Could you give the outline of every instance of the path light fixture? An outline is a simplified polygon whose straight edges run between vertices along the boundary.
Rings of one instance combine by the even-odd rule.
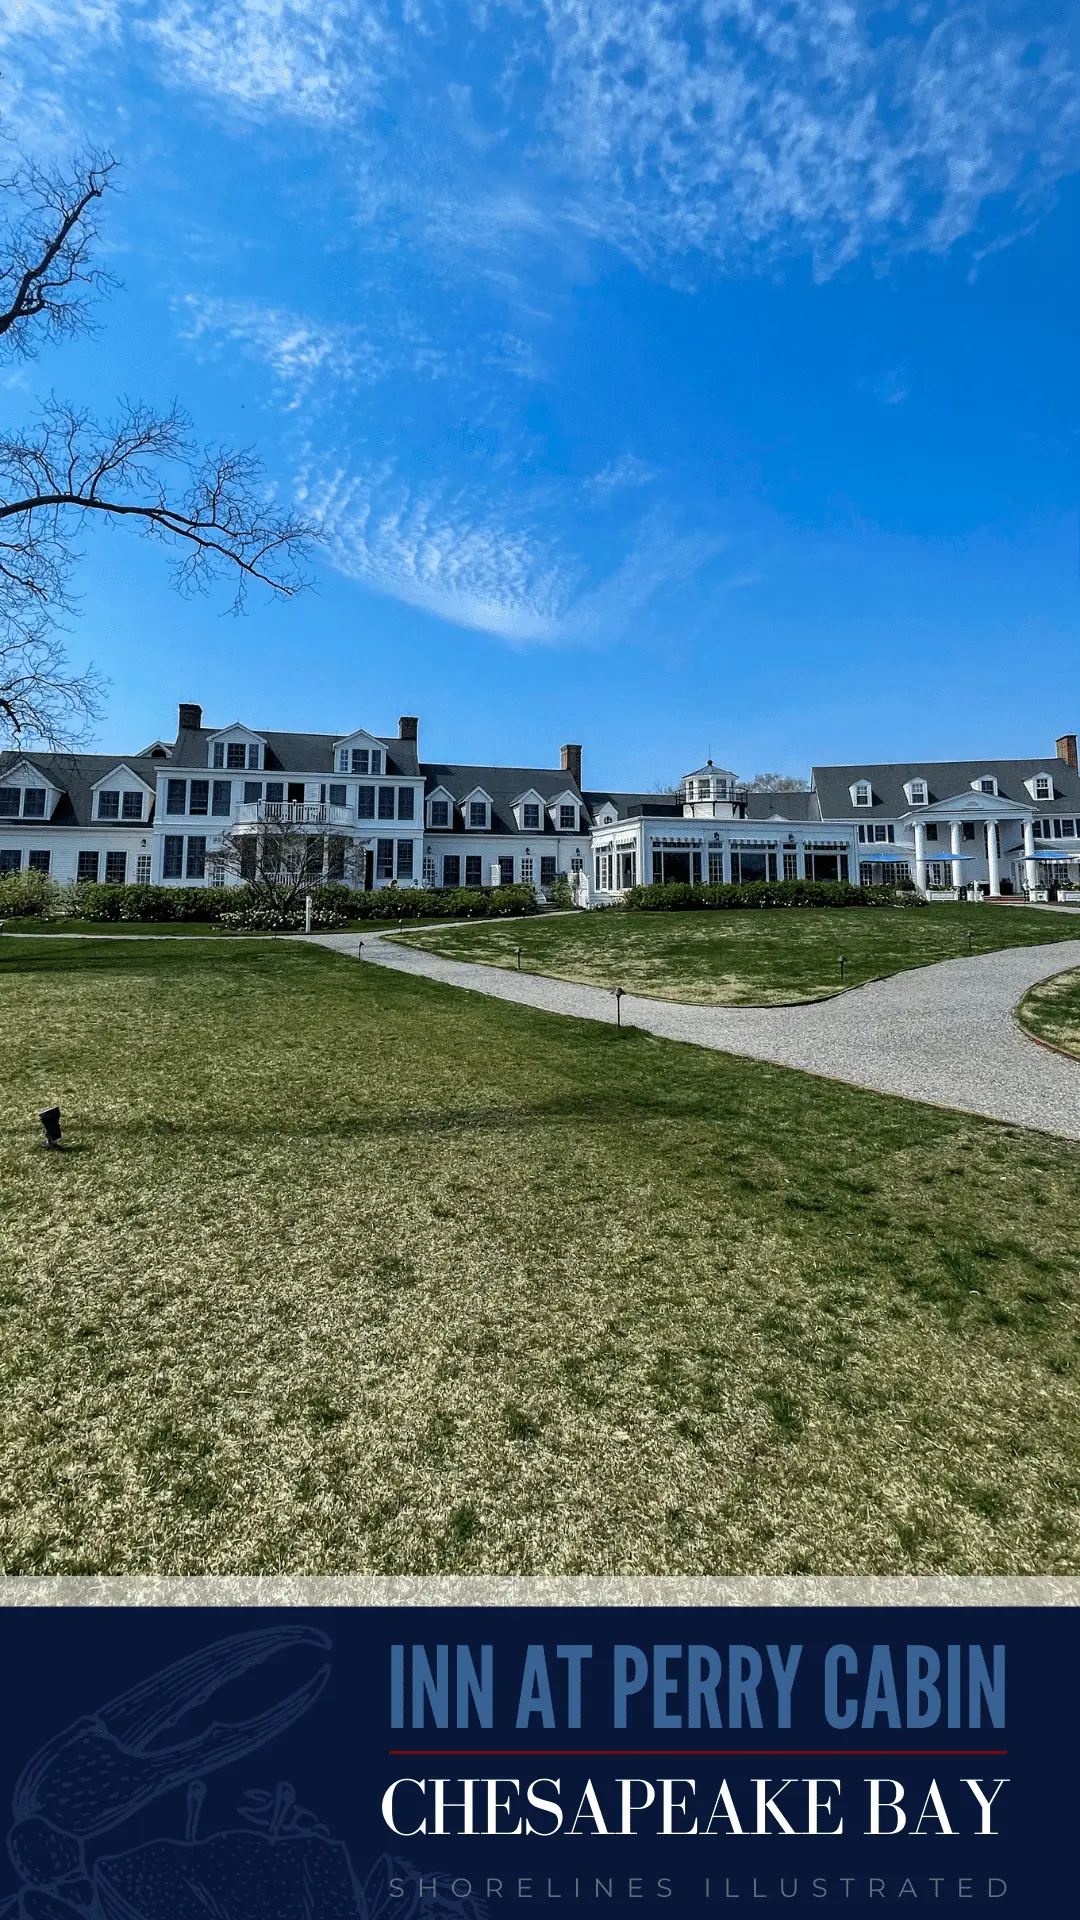
[[[841,954],[839,957],[839,969],[841,982],[843,982],[845,974],[846,956]]]
[[[614,996],[616,1000],[616,1008],[617,1024],[621,1029],[621,1001],[625,990],[618,986],[614,991]]]
[[[58,1149],[61,1142],[61,1113],[59,1107],[55,1106],[40,1112],[39,1118],[44,1131],[44,1147],[48,1149]]]
[[[362,958],[363,945],[364,943],[362,937],[358,942],[357,956],[358,960]]]
[[[972,953],[973,933],[969,928],[967,934],[968,951],[969,955]]]
[[[521,950],[520,946],[516,946],[516,954],[517,970],[521,971]]]

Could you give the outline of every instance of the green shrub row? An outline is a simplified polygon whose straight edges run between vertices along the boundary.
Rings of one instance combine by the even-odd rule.
[[[419,918],[472,918],[516,916],[538,911],[534,891],[530,886],[510,885],[487,889],[453,889],[449,890],[393,888],[367,891],[350,889],[343,885],[330,885],[313,894],[313,904],[341,914],[351,920],[409,920]]]
[[[129,885],[119,886],[85,882],[62,888],[36,872],[25,870],[0,877],[0,918],[39,917],[76,917],[93,921],[144,922],[220,921],[237,925],[237,917],[266,912],[263,904],[244,887],[172,887]],[[313,890],[313,909],[317,925],[339,924],[348,919],[404,920],[418,918],[499,917],[536,911],[534,891],[526,886],[441,891],[392,887],[368,892],[333,884]],[[290,925],[304,922],[304,902],[302,896],[285,918]]]
[[[679,911],[770,908],[836,908],[922,905],[924,899],[913,891],[882,887],[864,887],[841,881],[784,880],[715,885],[674,883],[639,886],[626,892],[622,905],[628,911]]]

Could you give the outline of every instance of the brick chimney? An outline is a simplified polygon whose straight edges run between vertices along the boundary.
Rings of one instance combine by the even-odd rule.
[[[418,716],[399,716],[399,739],[404,742],[416,743],[418,738]]]
[[[1058,738],[1056,744],[1056,756],[1070,766],[1074,771],[1078,771],[1077,734],[1067,734]]]
[[[582,748],[580,744],[564,744],[561,749],[561,770],[569,772],[580,790],[581,783],[582,761]]]
[[[201,705],[194,703],[179,703],[178,712],[178,731],[199,730],[202,726],[202,710]]]

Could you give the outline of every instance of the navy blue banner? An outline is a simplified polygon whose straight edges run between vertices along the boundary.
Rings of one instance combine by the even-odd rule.
[[[480,1916],[574,1916],[948,1913],[1064,1919],[1076,1913],[1077,1634],[1071,1609],[646,1608],[210,1609],[34,1608],[0,1610],[6,1687],[0,1768],[12,1816],[0,1915],[35,1920],[480,1920]]]

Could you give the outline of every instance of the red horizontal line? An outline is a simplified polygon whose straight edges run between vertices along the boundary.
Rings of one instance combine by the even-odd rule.
[[[633,1757],[745,1757],[750,1759],[765,1757],[820,1757],[841,1758],[868,1757],[904,1758],[909,1757],[1005,1757],[1008,1749],[968,1749],[956,1748],[934,1749],[790,1749],[726,1749],[720,1748],[698,1749],[461,1749],[439,1748],[435,1749],[388,1749],[391,1757],[480,1758]]]

